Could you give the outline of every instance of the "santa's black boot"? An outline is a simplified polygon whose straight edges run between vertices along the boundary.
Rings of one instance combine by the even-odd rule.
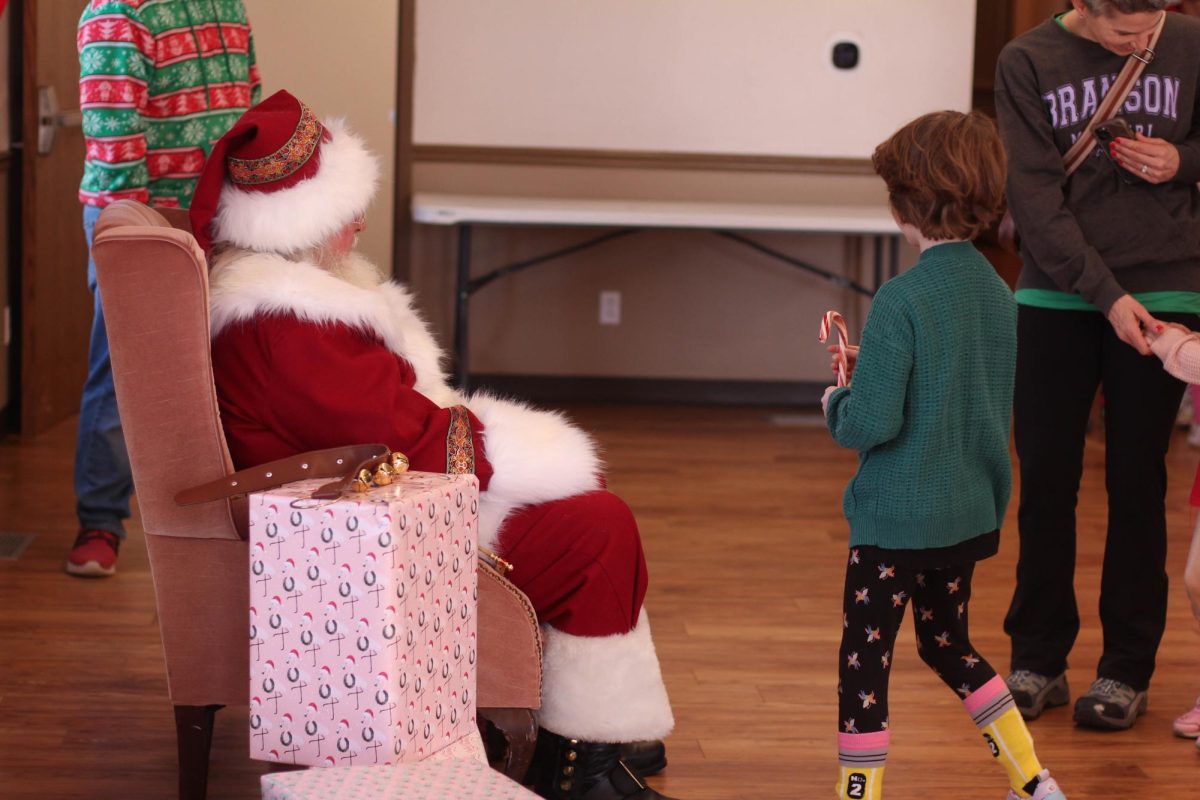
[[[628,765],[632,767],[643,777],[654,775],[664,770],[667,765],[665,746],[661,740],[646,740],[620,744],[619,755]]]
[[[636,770],[620,758],[621,745],[589,742],[566,738],[543,729],[539,733],[531,774],[535,776],[534,791],[547,800],[673,800],[648,787]]]

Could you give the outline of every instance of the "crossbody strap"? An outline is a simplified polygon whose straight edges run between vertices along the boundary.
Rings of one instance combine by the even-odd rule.
[[[1096,141],[1093,131],[1094,127],[1114,117],[1122,106],[1147,65],[1154,60],[1156,46],[1164,26],[1167,12],[1163,11],[1145,50],[1130,55],[1115,82],[1105,96],[1083,132],[1063,157],[1067,176],[1073,174],[1088,158],[1096,146]]]

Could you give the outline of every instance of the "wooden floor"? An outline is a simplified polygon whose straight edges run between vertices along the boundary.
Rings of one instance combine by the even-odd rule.
[[[809,424],[778,426],[766,410],[627,408],[573,408],[574,417],[596,432],[607,453],[611,488],[626,498],[639,517],[652,572],[648,608],[678,724],[668,743],[671,766],[653,785],[680,800],[831,798],[836,770],[836,650],[841,628],[840,596],[847,530],[840,513],[840,494],[855,465],[854,454],[834,447],[821,427]],[[21,560],[0,562],[0,799],[106,798],[162,800],[174,796],[174,740],[146,555],[136,520],[115,579],[92,581],[69,578],[60,567],[74,530],[70,479],[74,430],[69,424],[33,442],[0,442],[0,530],[32,531],[38,536]],[[1200,750],[1171,735],[1170,722],[1200,693],[1200,639],[1179,581],[1190,528],[1186,497],[1198,458],[1179,434],[1170,459],[1171,607],[1148,713],[1130,733],[1104,734],[1074,728],[1067,709],[1052,710],[1032,726],[1042,761],[1054,771],[1071,800],[1198,796]],[[906,622],[892,685],[893,746],[887,774],[888,798],[1004,798],[1007,783],[955,698],[917,659]],[[1104,519],[1102,441],[1089,446],[1081,509],[1078,587],[1085,626],[1072,658],[1071,685],[1078,691],[1091,680],[1101,641],[1095,612]],[[1016,537],[1013,510],[999,555],[978,568],[972,616],[974,642],[999,670],[1007,666],[1007,644],[1000,625],[1011,592]],[[217,800],[257,798],[262,763],[248,761],[245,709],[230,708],[219,713],[209,796]]]

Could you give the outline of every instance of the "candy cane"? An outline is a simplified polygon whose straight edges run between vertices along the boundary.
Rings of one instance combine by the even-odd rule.
[[[837,387],[846,386],[848,382],[848,371],[847,348],[848,337],[846,324],[844,319],[840,313],[834,310],[829,310],[823,315],[818,335],[818,340],[823,343],[827,341],[831,331],[831,327],[836,327],[838,335],[837,370],[838,374]]]

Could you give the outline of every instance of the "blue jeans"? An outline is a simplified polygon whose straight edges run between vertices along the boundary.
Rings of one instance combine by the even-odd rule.
[[[129,503],[133,488],[132,475],[117,406],[109,356],[109,350],[94,262],[90,254],[94,227],[101,208],[85,205],[83,209],[83,226],[89,250],[87,282],[94,299],[94,314],[88,358],[88,374],[83,389],[75,461],[74,485],[77,502],[77,514],[81,529],[102,529],[125,538],[123,520],[130,516]]]

